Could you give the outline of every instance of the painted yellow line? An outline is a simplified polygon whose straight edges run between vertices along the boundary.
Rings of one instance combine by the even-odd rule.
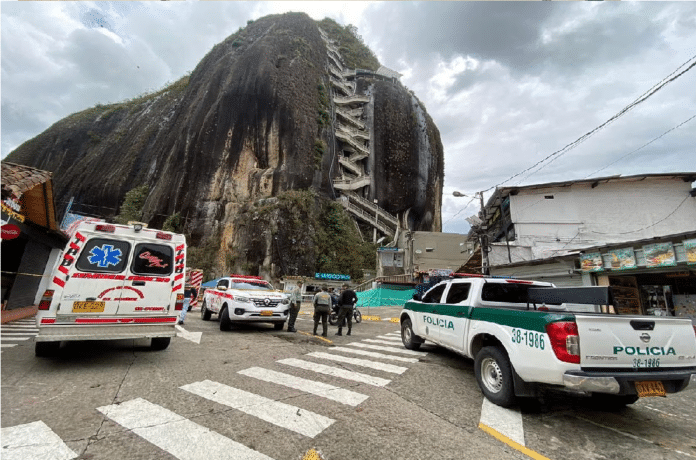
[[[316,450],[312,448],[302,457],[302,460],[323,460],[323,458],[320,453]]]
[[[301,331],[297,331],[301,334],[316,338],[324,341],[328,343],[333,343],[332,341],[319,335],[316,335],[308,333]]]
[[[363,320],[374,321],[381,321],[381,317],[380,316],[368,315],[363,315],[362,318]]]
[[[400,318],[390,318],[389,321],[393,323],[398,323],[400,322]]]
[[[550,459],[516,442],[492,428],[479,422],[479,428],[483,431],[487,433],[500,441],[517,450],[531,458],[537,460],[550,460]]]

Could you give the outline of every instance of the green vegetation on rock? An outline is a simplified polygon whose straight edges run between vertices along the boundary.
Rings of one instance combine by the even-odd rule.
[[[319,27],[326,32],[331,39],[337,41],[340,54],[348,68],[357,69],[363,69],[375,71],[380,67],[380,63],[375,55],[364,43],[361,36],[357,32],[357,27],[350,24],[346,26],[342,26],[330,18],[325,18],[318,22]]]

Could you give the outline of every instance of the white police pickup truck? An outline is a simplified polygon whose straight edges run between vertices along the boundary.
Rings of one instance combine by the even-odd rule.
[[[402,341],[406,348],[416,350],[426,339],[473,359],[476,379],[484,395],[495,404],[506,407],[512,405],[518,397],[537,397],[542,387],[553,387],[589,395],[607,406],[615,407],[633,403],[643,396],[663,396],[681,391],[687,387],[692,374],[696,374],[696,330],[689,319],[651,316],[625,316],[607,312],[613,311],[611,288],[604,287],[556,288],[549,283],[468,275],[442,281],[427,291],[421,298],[416,294],[413,300],[406,303],[400,315]]]
[[[218,314],[220,322],[220,329],[226,331],[232,328],[233,323],[265,322],[273,324],[276,330],[281,330],[287,318],[290,305],[288,294],[277,290],[268,282],[257,276],[237,275],[233,275],[219,279],[215,289],[207,289],[204,294],[201,310],[201,318],[206,321],[210,320],[212,314]]]

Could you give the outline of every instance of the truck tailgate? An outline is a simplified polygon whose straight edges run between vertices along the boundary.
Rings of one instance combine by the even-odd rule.
[[[576,319],[580,341],[581,364],[582,368],[636,369],[688,367],[696,365],[696,336],[690,319],[685,319],[670,317],[599,315],[587,315],[577,314]]]

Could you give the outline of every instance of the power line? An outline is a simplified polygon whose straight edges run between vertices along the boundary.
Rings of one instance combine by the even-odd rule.
[[[449,219],[441,225],[443,225],[443,226],[447,223],[451,221],[458,215],[466,209],[467,209],[470,204],[472,203],[475,198],[476,197],[472,197],[470,201],[459,211]]]
[[[695,115],[678,125],[672,128],[640,147],[624,155],[613,162],[598,170],[592,173],[584,178],[588,178],[608,168],[616,163],[649,145],[658,140],[667,134],[694,119],[696,115]]]
[[[530,167],[487,189],[484,192],[492,190],[505,183],[533,169],[552,158],[556,159],[574,148],[594,134],[625,114],[632,109],[678,78],[696,66],[696,55],[693,56],[660,82],[655,85],[602,124],[583,135],[579,138],[547,156]],[[680,72],[678,71],[683,67],[693,61],[687,68]],[[552,161],[544,165],[535,172],[537,172],[547,165]]]

